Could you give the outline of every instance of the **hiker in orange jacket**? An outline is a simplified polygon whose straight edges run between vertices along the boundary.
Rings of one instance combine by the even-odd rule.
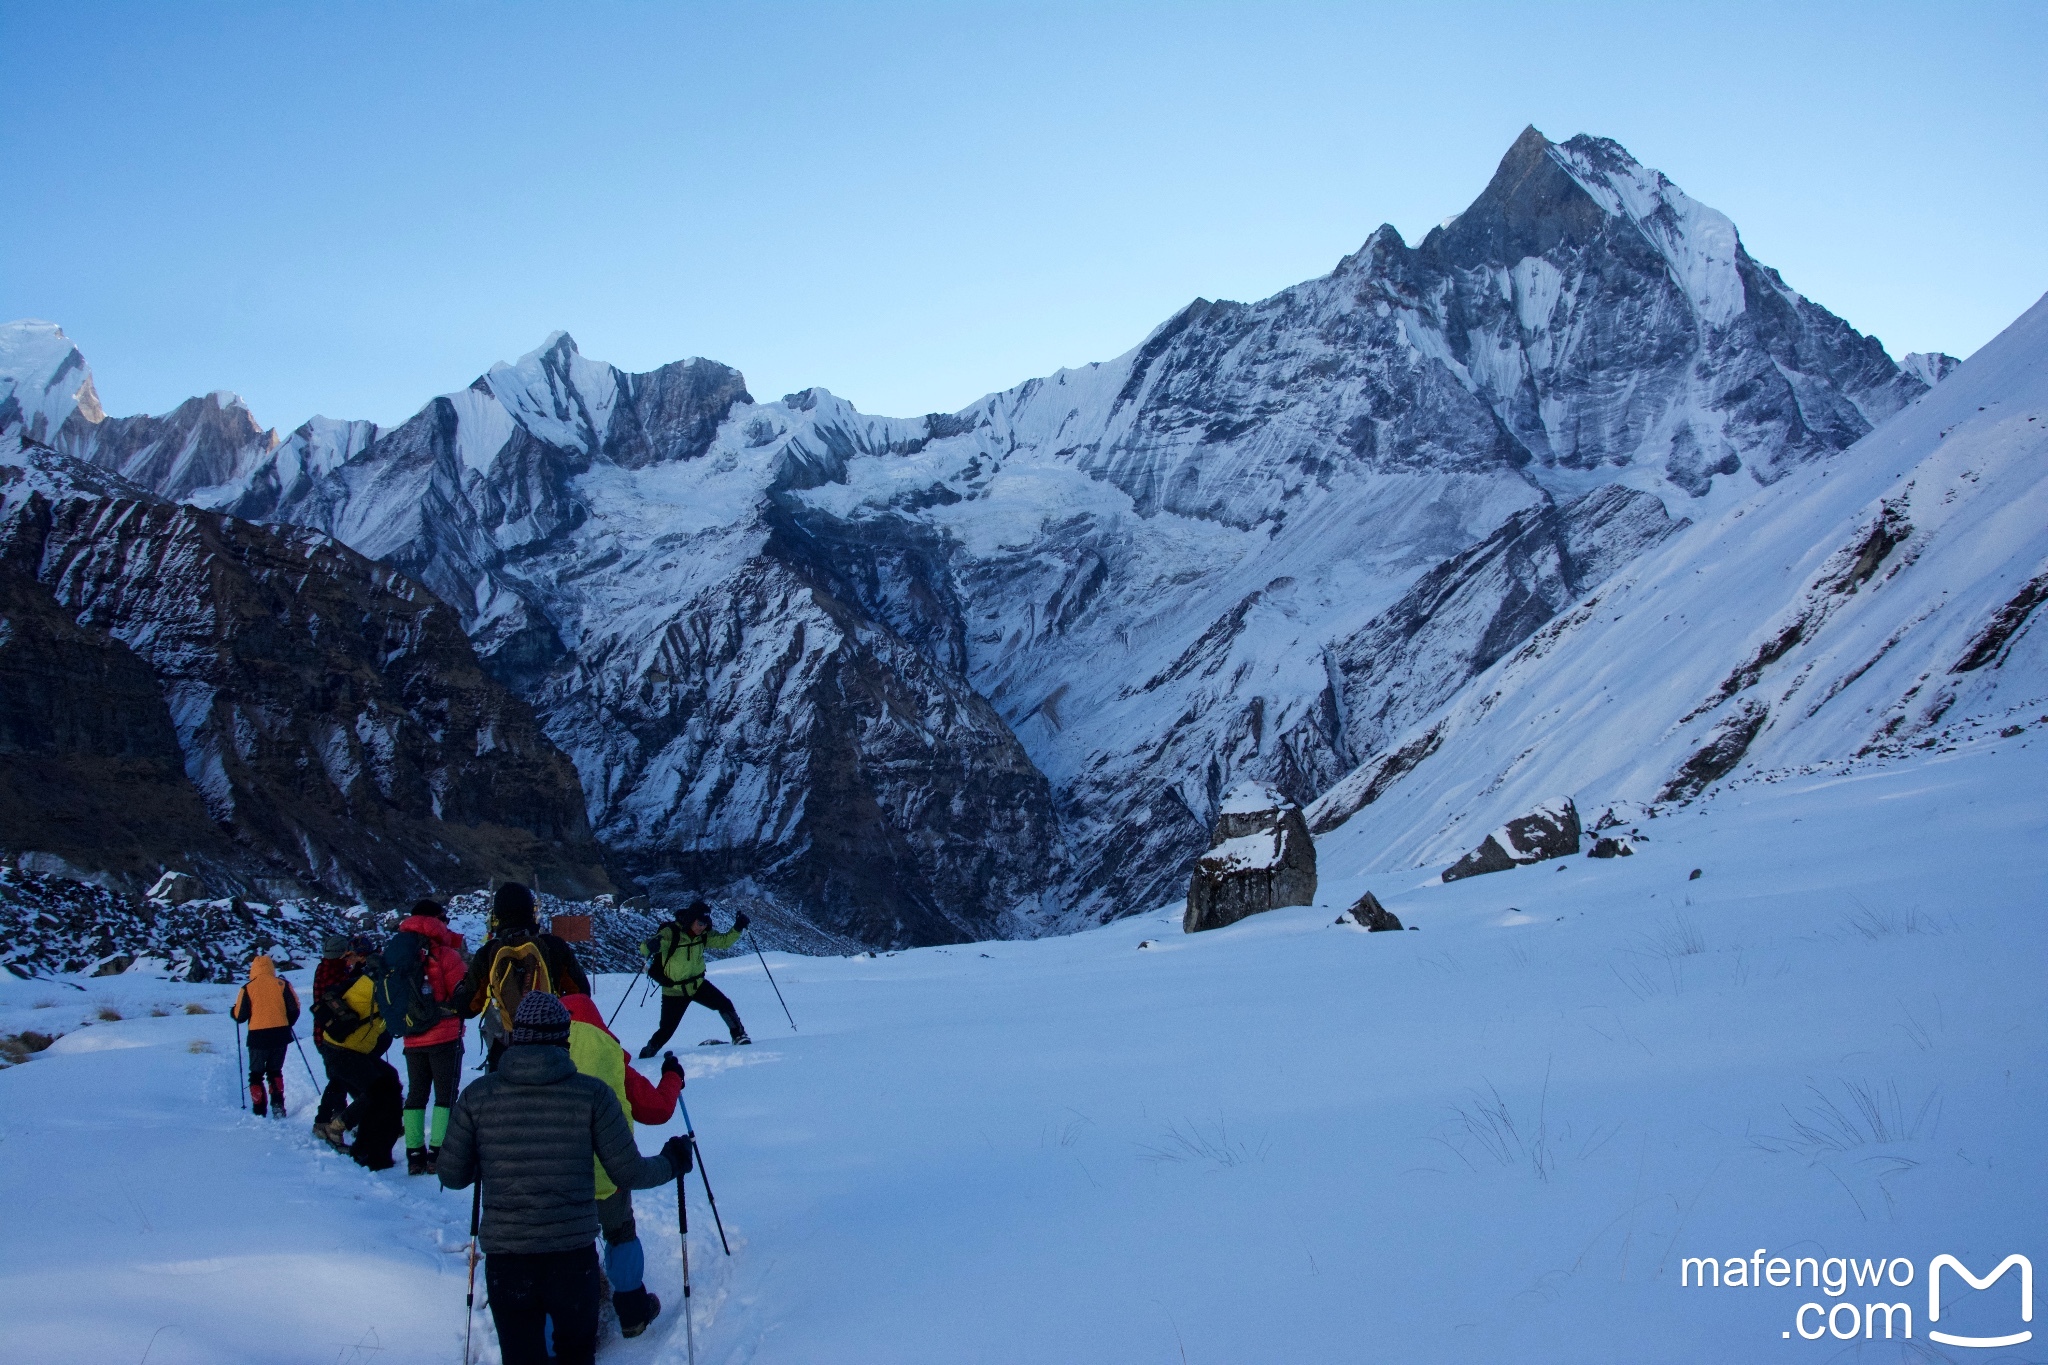
[[[249,979],[239,991],[230,1012],[232,1020],[248,1025],[247,1041],[249,1065],[248,1082],[252,1111],[260,1117],[270,1110],[280,1119],[286,1117],[285,1095],[282,1075],[285,1057],[295,1038],[292,1028],[300,1014],[299,1001],[290,983],[278,977],[272,957],[260,954],[252,960]],[[268,1101],[265,1092],[265,1081],[268,1085]]]

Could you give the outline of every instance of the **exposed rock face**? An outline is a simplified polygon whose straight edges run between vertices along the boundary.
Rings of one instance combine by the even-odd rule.
[[[79,779],[64,790],[79,814],[35,800],[0,837],[13,846],[44,846],[65,817],[105,819],[133,861],[177,864],[228,885],[390,900],[498,876],[540,877],[565,887],[609,888],[570,764],[541,734],[527,707],[482,673],[453,613],[413,582],[312,532],[275,530],[167,503],[79,497],[54,504],[37,493],[11,505],[0,547],[15,570],[13,600],[34,602],[32,587],[50,599],[10,681],[25,692],[16,748],[44,763],[65,762]],[[111,710],[91,724],[65,712],[57,679],[103,683]]]
[[[177,732],[151,669],[119,640],[74,622],[20,554],[0,556],[0,846],[59,860],[75,874],[102,874],[115,885],[138,891],[156,877],[160,859],[173,849],[194,864],[221,870],[235,861],[235,850],[210,817],[198,791],[186,777]]]
[[[1397,931],[1403,928],[1400,919],[1382,905],[1371,891],[1367,891],[1352,906],[1347,913],[1357,923],[1371,932]]]
[[[576,765],[598,827],[626,862],[675,894],[743,895],[790,922],[879,944],[1076,927],[1168,900],[1206,845],[1223,791],[1245,778],[1269,783],[1335,821],[1369,804],[1436,749],[1407,730],[1682,519],[1695,496],[1767,482],[1846,445],[1941,377],[1938,361],[1910,371],[1747,255],[1731,223],[1601,138],[1553,144],[1529,129],[1469,210],[1412,247],[1384,227],[1330,274],[1256,303],[1196,300],[1124,356],[1031,381],[947,416],[877,419],[816,388],[757,404],[734,371],[704,360],[633,376],[583,358],[563,334],[393,428],[313,421],[280,442],[220,401],[129,428],[107,427],[61,334],[23,337],[14,409],[72,453],[241,516],[313,527],[417,577],[454,607],[491,672],[529,700]]]
[[[1020,854],[1055,846],[1049,789],[998,715],[961,677],[834,595],[789,561],[764,553],[690,600],[670,604],[637,646],[652,655],[652,666],[600,676],[595,717],[568,689],[590,684],[567,674],[545,693],[565,742],[596,758],[609,785],[629,798],[612,803],[599,833],[656,897],[677,898],[751,879],[751,896],[804,907],[811,923],[851,945],[955,942],[1025,929],[1016,907],[1034,906],[1053,870]]]
[[[1588,858],[1603,859],[1633,856],[1634,851],[1631,841],[1625,837],[1601,836],[1595,840],[1593,847],[1587,853]]]
[[[1471,679],[1533,635],[1536,630],[1626,562],[1687,523],[1673,520],[1657,497],[1617,485],[1606,485],[1560,508],[1547,501],[1517,512],[1481,542],[1427,571],[1400,600],[1358,632],[1331,645],[1329,653],[1340,682],[1346,741],[1356,753],[1377,754],[1396,736],[1437,709]]]
[[[1440,875],[1446,883],[1481,874],[1508,870],[1512,867],[1579,853],[1582,832],[1577,808],[1571,798],[1559,798],[1543,804],[1531,813],[1512,819],[1484,839],[1481,844]]]
[[[1254,914],[1282,906],[1312,904],[1317,886],[1314,844],[1300,810],[1274,790],[1254,784],[1240,784],[1221,805],[1210,850],[1198,860],[1190,882],[1183,926],[1189,933],[1222,927]]]

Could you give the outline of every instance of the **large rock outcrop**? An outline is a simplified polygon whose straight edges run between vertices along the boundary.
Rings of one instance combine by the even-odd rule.
[[[1190,933],[1226,926],[1250,915],[1284,906],[1313,904],[1317,886],[1315,846],[1299,807],[1265,785],[1246,783],[1235,788],[1220,805],[1211,847],[1197,862],[1191,878],[1182,926]]]
[[[1582,835],[1579,813],[1571,798],[1563,797],[1545,802],[1529,813],[1511,819],[1484,838],[1478,846],[1440,874],[1445,883],[1578,853]]]

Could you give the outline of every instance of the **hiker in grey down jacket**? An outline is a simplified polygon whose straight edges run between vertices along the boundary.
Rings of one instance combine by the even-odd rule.
[[[480,1174],[485,1184],[480,1239],[484,1254],[553,1252],[590,1246],[599,1235],[593,1153],[620,1189],[650,1189],[676,1178],[670,1159],[640,1155],[616,1096],[604,1081],[579,1073],[565,1047],[509,1046],[497,1071],[472,1083],[458,1098],[436,1169],[442,1184],[451,1189],[467,1188]]]
[[[640,1156],[616,1094],[605,1081],[579,1072],[568,1049],[572,1018],[554,994],[532,990],[517,1002],[510,1039],[497,1070],[460,1093],[435,1172],[446,1187],[456,1190],[480,1181],[486,1287],[504,1365],[590,1365],[597,1341],[602,1276],[594,1244],[600,1229],[593,1156],[621,1190],[656,1187],[691,1171],[689,1139],[672,1136],[657,1158]],[[660,1306],[649,1294],[653,1316]],[[546,1343],[552,1324],[553,1350]]]

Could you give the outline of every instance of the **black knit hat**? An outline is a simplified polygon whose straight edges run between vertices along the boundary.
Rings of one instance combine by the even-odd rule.
[[[677,918],[677,923],[687,926],[701,919],[709,923],[711,916],[711,907],[700,898],[692,901]]]
[[[446,921],[447,913],[445,906],[431,899],[423,898],[416,901],[411,908],[411,914],[417,916],[423,916],[440,919]]]
[[[532,892],[526,885],[516,882],[507,882],[498,888],[494,900],[493,921],[501,927],[531,927],[536,921],[536,902]]]
[[[510,1036],[510,1045],[548,1045],[568,1047],[571,1017],[555,995],[544,991],[532,991],[522,997],[514,1016],[514,1027]]]

